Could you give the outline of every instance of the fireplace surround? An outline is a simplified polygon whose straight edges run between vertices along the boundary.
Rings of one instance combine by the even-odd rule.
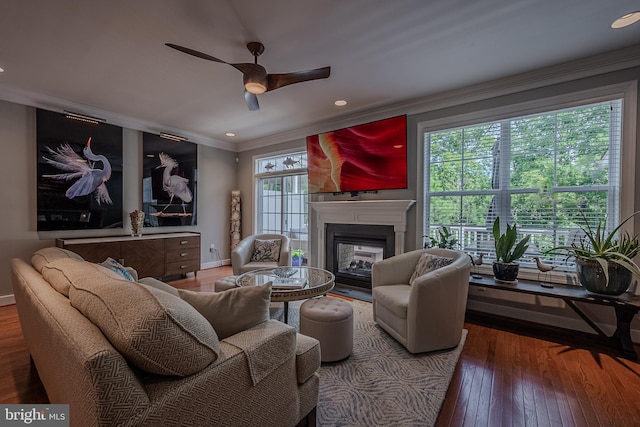
[[[371,290],[371,267],[374,262],[389,257],[395,253],[395,234],[392,226],[386,225],[352,224],[331,224],[326,224],[326,244],[325,249],[326,269],[334,273],[337,283],[355,286]]]
[[[415,200],[368,200],[364,201],[343,201],[309,202],[310,207],[317,214],[317,236],[316,243],[313,248],[317,257],[317,265],[322,268],[331,269],[329,257],[327,253],[327,244],[333,249],[335,242],[328,243],[327,228],[341,225],[350,231],[356,231],[355,237],[371,237],[371,231],[364,231],[365,235],[358,235],[358,225],[385,226],[386,230],[382,238],[378,235],[377,240],[387,239],[392,243],[383,250],[385,257],[400,254],[404,252],[407,224],[407,211],[415,204]],[[358,245],[374,249],[365,249],[366,255],[377,252],[374,248],[381,248],[381,243],[369,240],[361,239]],[[344,283],[338,274],[336,283]],[[353,244],[352,239],[342,244]],[[365,258],[359,255],[358,260]],[[371,230],[382,230],[375,228]],[[377,235],[377,231],[372,234]]]

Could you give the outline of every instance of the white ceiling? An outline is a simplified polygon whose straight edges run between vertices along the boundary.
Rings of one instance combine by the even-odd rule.
[[[135,122],[140,129],[189,135],[191,140],[226,147],[331,120],[339,115],[360,112],[632,45],[640,41],[640,23],[616,31],[610,28],[611,21],[640,7],[637,0],[314,0],[39,0],[17,1],[3,0],[0,15],[0,68],[0,98],[57,110],[68,109],[108,118],[111,123],[123,125]],[[260,111],[249,112],[244,102],[241,73],[228,65],[201,60],[164,46],[168,41],[204,52],[229,62],[253,62],[245,44],[250,41],[261,41],[266,49],[258,61],[272,74],[332,66],[331,78],[297,84],[259,95]],[[341,108],[332,105],[335,99],[346,99],[350,104]],[[236,132],[235,139],[224,136],[227,131]]]

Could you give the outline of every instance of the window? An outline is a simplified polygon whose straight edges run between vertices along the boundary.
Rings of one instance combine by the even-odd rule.
[[[521,263],[533,265],[530,256],[539,255],[554,246],[568,244],[581,236],[575,223],[582,222],[583,214],[592,226],[603,220],[610,231],[620,221],[622,99],[609,100],[453,128],[424,132],[424,202],[423,235],[432,235],[444,225],[455,233],[464,251],[471,253],[485,253],[490,260],[495,259],[491,229],[496,216],[503,223],[517,224],[519,235],[532,234],[530,246]],[[567,268],[564,257],[544,255],[545,262]]]
[[[308,205],[307,152],[299,152],[256,159],[255,164],[255,173],[257,186],[256,219],[257,233],[278,233],[287,235],[291,240],[291,249],[302,251],[307,257],[308,237]]]

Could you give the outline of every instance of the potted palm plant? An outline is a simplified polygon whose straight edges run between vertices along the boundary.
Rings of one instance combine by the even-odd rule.
[[[585,235],[578,242],[574,242],[567,246],[559,246],[547,251],[552,254],[562,254],[569,258],[575,258],[577,275],[582,286],[591,293],[609,295],[620,295],[626,291],[631,284],[632,276],[640,278],[640,268],[632,259],[640,253],[640,242],[637,235],[633,236],[626,232],[618,236],[618,232],[622,226],[639,212],[638,211],[624,220],[611,232],[607,233],[601,220],[596,227],[590,226],[583,212],[582,214],[585,225],[578,225]]]
[[[517,237],[517,232],[516,225],[511,226],[507,223],[505,233],[500,233],[500,220],[498,216],[493,225],[493,232],[496,260],[493,264],[493,270],[496,280],[507,282],[515,282],[517,278],[519,270],[519,265],[516,261],[522,257],[528,248],[528,243],[531,236],[529,233],[516,243]]]

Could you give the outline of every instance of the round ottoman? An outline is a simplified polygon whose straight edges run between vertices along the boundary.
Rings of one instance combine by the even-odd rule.
[[[236,287],[236,280],[238,276],[228,276],[222,278],[215,281],[214,286],[214,290],[217,292],[221,292],[226,290],[231,289]]]
[[[321,362],[329,362],[336,361],[346,358],[352,353],[353,343],[353,308],[350,302],[338,298],[322,296],[305,301],[300,305],[300,333],[315,338],[320,341],[321,357]]]

